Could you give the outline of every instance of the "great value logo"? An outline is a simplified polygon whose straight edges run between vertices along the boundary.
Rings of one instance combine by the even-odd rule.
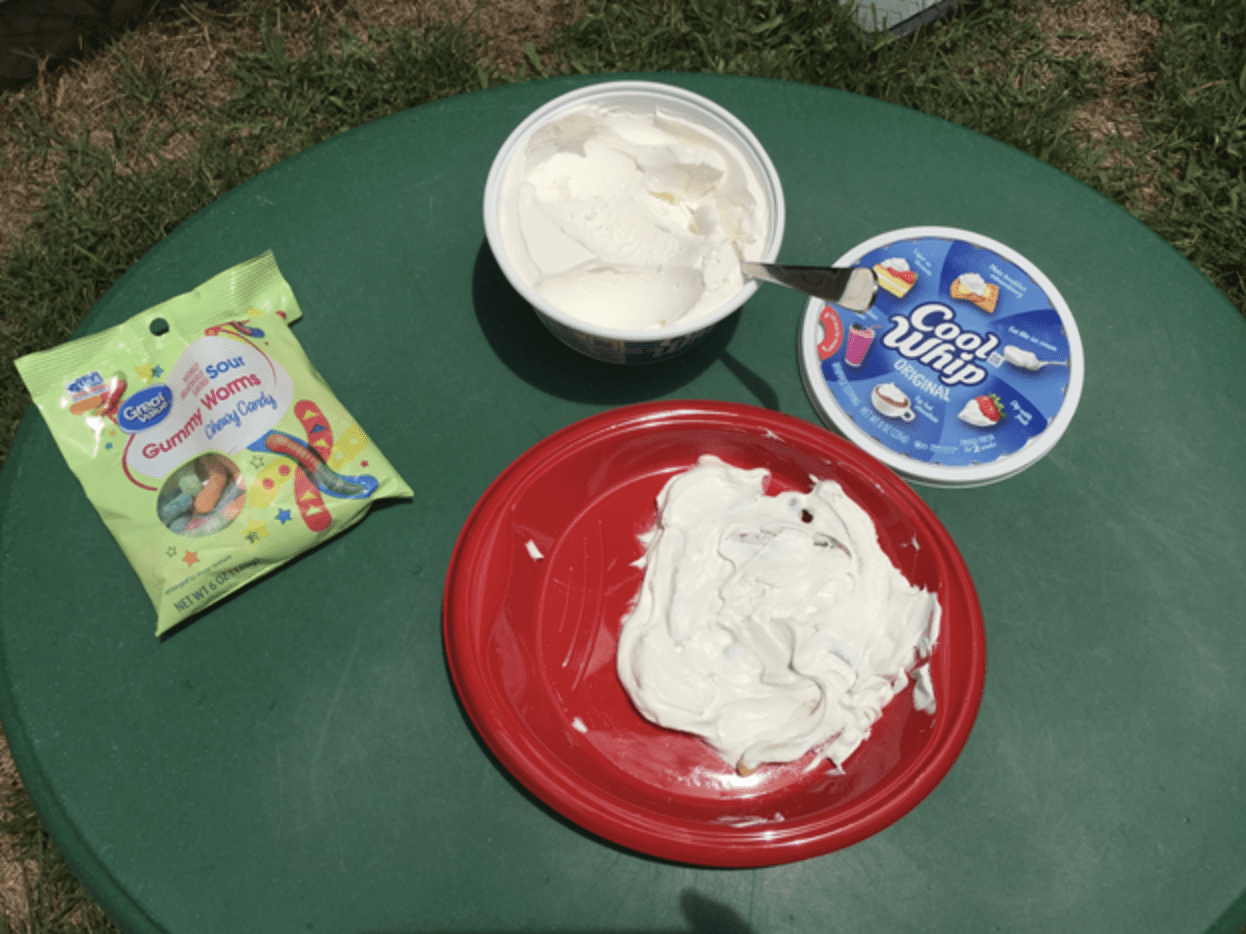
[[[174,396],[168,386],[161,384],[139,391],[126,400],[117,414],[117,423],[125,432],[136,433],[157,425],[169,414]]]
[[[971,386],[982,382],[989,373],[979,362],[985,362],[1000,340],[994,333],[981,334],[961,327],[955,320],[955,312],[947,306],[935,301],[916,306],[907,316],[895,315],[891,317],[892,327],[881,339],[883,345],[905,357],[929,367],[937,373],[941,382],[949,386],[962,385]]]

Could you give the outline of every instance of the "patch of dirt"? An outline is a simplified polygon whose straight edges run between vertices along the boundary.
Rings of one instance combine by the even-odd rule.
[[[208,24],[191,19],[185,23],[155,22],[145,24],[123,37],[115,48],[100,49],[82,61],[49,72],[45,60],[31,83],[0,107],[0,150],[0,258],[10,251],[42,204],[41,190],[54,181],[61,163],[21,129],[26,118],[33,117],[62,139],[75,139],[82,133],[92,145],[110,147],[114,127],[129,117],[116,108],[126,80],[134,76],[156,80],[169,76],[177,92],[170,106],[186,110],[180,115],[165,106],[150,113],[139,133],[218,105],[227,97],[226,80],[219,72],[218,44],[224,41],[220,27],[213,33]],[[191,142],[175,132],[163,145],[161,154],[169,158],[186,158],[191,150]],[[141,169],[137,163],[115,166],[123,174]]]
[[[114,47],[99,48],[81,60],[50,71],[45,58],[31,84],[0,105],[0,259],[9,253],[41,205],[41,190],[56,178],[58,159],[23,144],[22,113],[29,110],[61,138],[73,139],[83,132],[91,144],[106,146],[117,123],[133,117],[117,110],[124,82],[150,80],[166,88],[159,106],[153,109],[139,132],[175,130],[158,151],[135,156],[114,168],[123,175],[138,172],[162,159],[179,160],[189,156],[194,141],[181,127],[219,106],[234,89],[228,67],[239,53],[261,48],[257,25],[236,13],[184,6],[150,19],[125,34]],[[421,0],[399,4],[388,0],[358,0],[354,3],[311,0],[310,4],[277,8],[273,26],[282,33],[289,56],[302,53],[313,22],[344,26],[377,49],[382,32],[394,28],[424,29],[439,23],[458,23],[485,39],[487,56],[507,71],[520,68],[528,43],[540,47],[556,29],[582,13],[584,0]]]
[[[530,43],[538,47],[544,44],[556,29],[572,21],[584,12],[585,0],[493,0],[482,4],[474,0],[443,0],[418,2],[408,5],[396,4],[389,0],[361,0],[359,7],[363,20],[385,28],[404,26],[420,29],[439,22],[464,23],[469,30],[477,30],[488,39],[488,56],[507,70],[517,69],[524,60],[524,48]]]
[[[1051,50],[1057,55],[1071,57],[1087,54],[1103,63],[1106,71],[1104,92],[1080,107],[1072,125],[1072,132],[1085,142],[1103,148],[1103,167],[1128,166],[1139,170],[1144,184],[1138,196],[1141,206],[1153,208],[1159,199],[1154,190],[1145,185],[1148,168],[1137,166],[1122,153],[1123,146],[1136,142],[1140,136],[1138,99],[1145,96],[1147,84],[1152,80],[1151,65],[1161,34],[1160,22],[1149,14],[1130,10],[1125,0],[1078,0],[1072,3],[1048,3],[1038,21],[1039,28],[1049,36]]]
[[[1137,138],[1136,109],[1131,92],[1150,81],[1149,64],[1158,43],[1161,31],[1159,22],[1149,14],[1130,11],[1123,0],[1084,0],[1072,6],[1048,8],[1039,22],[1040,27],[1052,37],[1052,48],[1055,53],[1068,56],[1088,53],[1105,64],[1107,71],[1106,92],[1081,111],[1073,128],[1098,141],[1119,134],[1128,138]]]

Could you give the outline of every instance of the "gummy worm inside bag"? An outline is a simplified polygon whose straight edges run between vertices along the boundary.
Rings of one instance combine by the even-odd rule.
[[[113,328],[16,361],[16,366],[70,467],[135,570],[157,610],[157,635],[362,519],[374,500],[414,494],[314,369],[288,326],[302,313],[270,252],[223,272],[191,292],[162,303]]]

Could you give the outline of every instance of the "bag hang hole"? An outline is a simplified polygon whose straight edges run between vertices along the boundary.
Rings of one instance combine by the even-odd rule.
[[[151,333],[156,336],[161,336],[168,332],[169,326],[166,320],[161,317],[156,317],[150,323],[149,328]]]

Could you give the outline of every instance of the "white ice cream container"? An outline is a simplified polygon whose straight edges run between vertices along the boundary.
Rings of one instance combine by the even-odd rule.
[[[1061,293],[1031,261],[1000,242],[969,231],[943,227],[912,227],[881,234],[849,250],[834,264],[873,266],[880,285],[875,305],[863,315],[814,299],[808,303],[800,332],[800,367],[807,394],[825,422],[907,479],[934,486],[963,487],[983,485],[1011,477],[1036,463],[1056,445],[1075,415],[1084,379],[1083,349],[1074,317]]]
[[[530,140],[545,127],[579,109],[592,105],[646,116],[658,112],[701,126],[734,148],[756,179],[767,214],[763,249],[755,259],[772,262],[778,254],[785,226],[785,202],[778,173],[761,143],[742,121],[717,103],[680,87],[657,82],[625,80],[587,85],[557,97],[532,112],[515,128],[498,151],[487,178],[484,193],[484,220],[487,240],[503,274],[519,294],[533,307],[542,323],[556,338],[584,355],[606,362],[631,365],[656,363],[684,352],[709,334],[713,327],[734,312],[756,291],[759,283],[744,276],[740,288],[708,313],[652,328],[623,328],[597,324],[572,315],[553,304],[520,269],[521,263],[508,253],[508,242],[514,242],[515,221],[505,199],[523,162]]]

